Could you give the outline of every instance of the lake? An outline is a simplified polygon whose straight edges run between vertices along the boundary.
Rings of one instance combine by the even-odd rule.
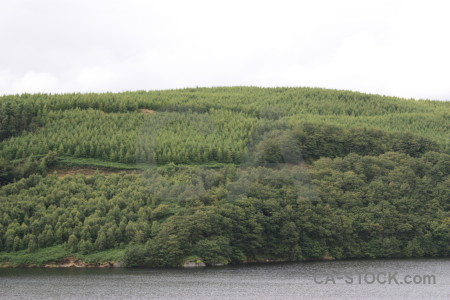
[[[450,258],[434,259],[366,260],[330,261],[291,263],[275,263],[193,269],[124,269],[120,268],[106,269],[0,269],[0,299],[7,299],[193,299],[450,299]]]

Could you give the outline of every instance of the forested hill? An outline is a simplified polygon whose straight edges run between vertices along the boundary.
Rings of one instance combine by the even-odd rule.
[[[105,253],[114,253],[114,260],[124,260],[127,265],[169,266],[179,264],[187,258],[199,259],[208,264],[227,263],[266,259],[295,260],[329,257],[339,258],[450,255],[450,102],[411,100],[352,92],[311,88],[274,88],[234,87],[230,88],[199,88],[163,91],[60,95],[26,94],[0,97],[0,262],[12,264],[35,263],[71,255],[82,257],[105,257]],[[73,173],[63,178],[55,173],[76,166],[106,169],[91,176]],[[140,173],[118,172],[137,168]]]

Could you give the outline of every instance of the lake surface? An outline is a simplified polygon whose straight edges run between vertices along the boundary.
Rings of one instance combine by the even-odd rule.
[[[450,257],[441,259],[385,260],[364,260],[261,264],[240,266],[193,269],[14,269],[0,269],[0,299],[259,299],[450,299]]]

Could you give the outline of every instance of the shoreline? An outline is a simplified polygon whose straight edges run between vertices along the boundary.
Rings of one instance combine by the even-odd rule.
[[[104,268],[143,268],[166,269],[180,268],[182,269],[220,267],[235,266],[242,266],[260,264],[292,263],[324,262],[329,261],[342,261],[365,260],[403,260],[436,259],[450,259],[450,256],[443,256],[405,257],[395,257],[373,258],[355,258],[337,259],[330,257],[325,257],[317,259],[305,259],[297,261],[292,261],[281,259],[251,260],[236,264],[230,264],[222,265],[220,264],[208,266],[204,265],[192,266],[183,266],[183,264],[176,267],[154,267],[144,266],[128,267],[124,266],[123,262],[117,261],[110,261],[90,263],[84,262],[80,259],[76,259],[72,256],[56,261],[50,261],[43,264],[12,264],[8,262],[0,262],[0,269],[6,269],[10,268],[19,269],[37,268],[48,269],[63,269],[67,268],[72,269],[95,268],[103,269]]]

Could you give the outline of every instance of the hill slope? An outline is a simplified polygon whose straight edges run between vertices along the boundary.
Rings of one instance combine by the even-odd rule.
[[[53,254],[102,257],[95,252],[118,249],[127,265],[167,266],[180,264],[185,258],[197,257],[209,264],[271,259],[280,260],[318,259],[324,257],[340,258],[449,255],[450,245],[450,103],[434,101],[419,101],[342,91],[307,88],[270,88],[235,87],[231,88],[203,88],[148,92],[48,95],[42,94],[0,97],[0,247],[6,253],[0,254],[0,261],[16,264],[41,261],[47,247],[65,246]],[[95,171],[93,175],[68,175],[61,178],[51,175],[54,170],[74,166],[109,168],[106,175]],[[146,172],[119,172],[121,170],[140,169]]]

